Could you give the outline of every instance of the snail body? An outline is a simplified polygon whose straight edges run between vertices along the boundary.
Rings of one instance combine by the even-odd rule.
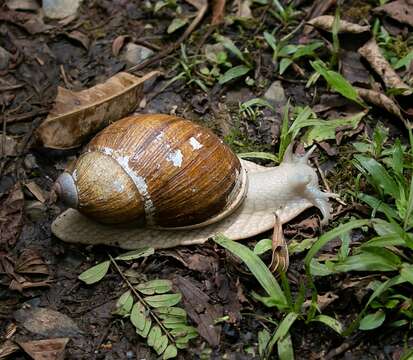
[[[128,250],[147,246],[161,248],[200,243],[220,232],[234,240],[251,237],[274,227],[274,212],[282,223],[287,222],[308,208],[314,206],[320,209],[325,224],[331,215],[328,199],[332,194],[319,191],[317,172],[307,163],[310,152],[301,157],[295,156],[290,145],[280,166],[268,168],[240,159],[211,132],[189,121],[167,115],[150,115],[128,117],[111,125],[93,139],[75,165],[61,176],[57,182],[58,193],[72,208],[60,215],[52,224],[52,232],[64,241],[118,246]],[[91,179],[85,180],[86,174]]]

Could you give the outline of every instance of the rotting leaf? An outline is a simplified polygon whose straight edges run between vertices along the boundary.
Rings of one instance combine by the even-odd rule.
[[[143,85],[144,82],[159,74],[156,70],[140,78],[125,72],[121,72],[110,78],[106,82],[85,90],[79,92],[75,92],[59,87],[57,97],[53,108],[46,119],[39,127],[37,131],[37,135],[39,140],[45,147],[59,149],[68,149],[75,148],[81,145],[87,138],[112,122],[120,119],[133,111],[140,101],[142,97]]]
[[[63,360],[65,356],[65,349],[67,344],[70,339],[68,338],[57,338],[53,339],[37,340],[25,342],[17,342],[25,352],[35,360],[39,359],[44,360]]]
[[[92,267],[82,273],[78,276],[79,279],[89,285],[97,282],[101,280],[106,274],[108,270],[110,265],[110,261],[108,260],[107,260]]]
[[[218,25],[223,22],[224,19],[225,9],[226,0],[215,0],[213,1],[212,14],[211,25]]]
[[[187,19],[189,18],[174,18],[168,27],[167,32],[169,35],[187,24],[189,20]]]
[[[399,76],[394,70],[390,64],[385,58],[382,54],[379,47],[376,42],[374,38],[373,38],[362,47],[357,51],[367,60],[372,67],[382,79],[388,89],[399,89],[404,90],[402,94],[405,95],[410,95],[412,92],[409,86],[403,82]]]
[[[49,270],[47,265],[37,251],[33,249],[24,249],[19,257],[16,262],[14,270],[21,274],[32,274],[49,275]]]
[[[350,33],[357,34],[366,32],[370,31],[370,26],[367,25],[363,26],[356,24],[343,20],[339,20],[338,31],[340,33]],[[323,15],[312,19],[307,23],[313,26],[329,32],[332,32],[335,17],[331,15]]]
[[[383,5],[372,10],[375,12],[384,13],[399,22],[407,24],[413,27],[413,7],[411,1],[405,0],[396,0],[398,1],[393,1]]]
[[[24,197],[20,183],[16,183],[15,185],[8,194],[1,197],[0,214],[0,248],[3,247],[13,246],[16,242],[22,228],[23,222],[23,217]]]

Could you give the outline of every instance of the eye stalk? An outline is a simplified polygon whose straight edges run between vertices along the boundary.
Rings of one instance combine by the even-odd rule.
[[[64,172],[59,176],[54,185],[54,189],[59,199],[67,206],[75,209],[78,208],[78,195],[76,185],[72,176],[68,172]]]

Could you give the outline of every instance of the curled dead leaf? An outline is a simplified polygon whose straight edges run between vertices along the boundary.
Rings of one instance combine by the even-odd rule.
[[[66,36],[71,39],[77,42],[78,42],[87,50],[89,49],[90,41],[89,37],[80,31],[74,30],[74,31],[67,33],[65,33]]]
[[[394,88],[395,89],[405,89],[402,95],[410,95],[412,92],[409,86],[403,82],[399,75],[395,72],[390,64],[384,57],[381,52],[379,47],[376,42],[374,38],[372,38],[362,47],[358,51],[369,63],[372,67],[382,79],[384,83],[388,89]]]
[[[370,26],[366,25],[364,26],[356,24],[343,20],[339,20],[339,26],[338,33],[350,33],[357,34],[366,32],[370,31]],[[334,20],[334,16],[328,15],[323,15],[312,19],[308,23],[308,24],[320,29],[330,32],[332,31]]]
[[[226,0],[214,0],[213,2],[212,15],[211,25],[217,25],[223,22],[224,19],[225,9]]]
[[[272,241],[272,258],[271,263],[269,267],[271,272],[285,272],[288,270],[289,262],[289,257],[288,248],[284,236],[281,222],[277,214],[274,214],[275,219],[274,226]]]
[[[372,10],[377,13],[384,13],[392,18],[397,21],[403,23],[407,24],[413,27],[413,2],[406,0],[397,0],[376,8]]]
[[[126,35],[122,35],[117,37],[116,37],[112,44],[112,52],[114,56],[118,56],[120,52],[125,44],[130,38],[131,37]]]
[[[385,95],[377,91],[361,88],[355,87],[358,94],[362,99],[369,103],[386,110],[393,115],[397,117],[403,121],[406,127],[411,128],[411,124],[404,118],[399,107],[392,99]]]
[[[112,122],[120,119],[133,111],[139,104],[143,95],[143,83],[153,77],[159,74],[156,70],[140,78],[125,72],[118,73],[103,83],[79,92],[75,92],[62,88],[58,87],[58,94],[53,108],[46,119],[37,130],[37,137],[44,147],[59,149],[69,149],[78,147],[89,137]]]
[[[8,194],[0,198],[0,235],[0,248],[3,246],[13,246],[17,240],[21,230],[23,221],[23,217],[24,197],[21,187],[20,183],[17,183],[11,190]]]
[[[0,359],[4,359],[8,358],[10,359],[9,355],[10,355],[16,352],[20,349],[14,342],[10,340],[6,340],[3,344],[0,345]]]

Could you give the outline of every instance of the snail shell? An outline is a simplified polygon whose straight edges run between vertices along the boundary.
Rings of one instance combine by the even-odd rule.
[[[56,189],[59,196],[67,205],[78,210],[85,215],[103,223],[128,223],[136,221],[138,225],[157,228],[194,228],[204,226],[218,221],[232,213],[242,202],[246,194],[247,186],[247,176],[237,156],[212,132],[190,121],[174,116],[159,114],[149,114],[128,117],[110,125],[93,138],[75,164],[61,175],[56,182]]]

